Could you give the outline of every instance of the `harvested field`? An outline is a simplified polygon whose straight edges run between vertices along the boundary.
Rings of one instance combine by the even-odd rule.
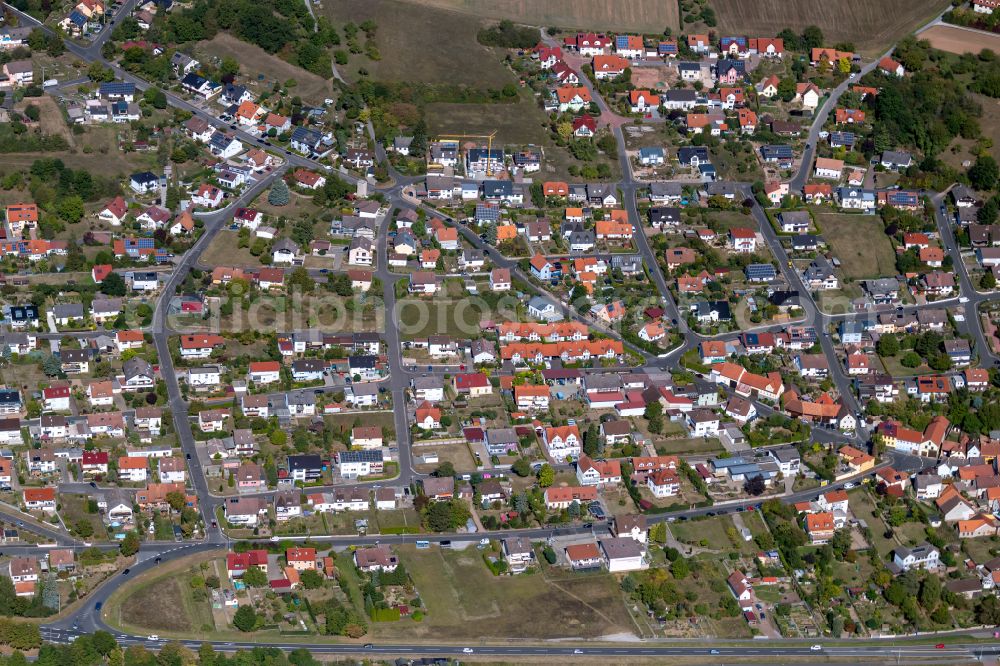
[[[358,68],[365,68],[374,80],[448,84],[461,84],[483,88],[498,88],[515,81],[513,75],[501,64],[499,55],[477,43],[476,34],[486,22],[467,14],[393,0],[337,0],[325,3],[322,12],[338,26],[350,21],[357,24],[372,18],[377,24],[376,42],[381,54],[381,60],[373,61],[361,55],[352,55],[348,65],[337,68],[349,79],[356,79]]]
[[[297,84],[290,93],[301,97],[307,102],[320,103],[332,93],[332,81],[309,72],[268,53],[259,47],[240,40],[228,33],[220,32],[212,40],[199,43],[196,48],[196,52],[217,58],[232,57],[240,63],[241,73],[247,82],[269,90],[275,81],[283,84],[290,79],[294,79]],[[263,75],[265,80],[259,80],[258,75]]]
[[[809,25],[821,26],[827,43],[831,45],[839,41],[852,41],[858,50],[869,56],[884,52],[891,44],[937,15],[951,4],[946,0],[885,0],[875,3],[858,0],[845,0],[835,3],[826,3],[819,0],[787,0],[760,3],[753,0],[711,0],[710,4],[716,10],[719,33],[774,35],[785,27],[800,34]]]
[[[1000,35],[987,33],[958,26],[939,24],[919,33],[918,37],[922,40],[927,40],[935,48],[945,51],[958,54],[967,53],[978,53],[984,49],[989,49],[995,52],[1000,51]]]
[[[610,3],[604,0],[480,0],[406,0],[411,3],[473,14],[481,17],[497,19],[505,18],[518,22],[532,25],[601,30],[615,30],[660,33],[666,26],[677,30],[679,18],[677,3],[658,0],[632,0],[626,3]]]

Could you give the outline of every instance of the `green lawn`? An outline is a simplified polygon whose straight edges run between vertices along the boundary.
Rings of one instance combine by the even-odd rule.
[[[894,377],[900,377],[913,376],[932,373],[933,372],[926,363],[922,363],[918,366],[914,368],[910,368],[903,365],[901,361],[904,353],[900,353],[893,357],[879,357],[887,374]]]
[[[829,213],[819,213],[816,218],[821,234],[830,246],[833,256],[840,260],[842,273],[845,278],[856,279],[878,278],[895,275],[895,253],[891,244],[885,234],[880,218],[876,216]]]

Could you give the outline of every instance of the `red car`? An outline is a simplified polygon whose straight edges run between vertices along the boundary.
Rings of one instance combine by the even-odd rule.
[[[937,644],[935,646],[936,649],[943,649],[945,648],[945,644],[941,643]]]

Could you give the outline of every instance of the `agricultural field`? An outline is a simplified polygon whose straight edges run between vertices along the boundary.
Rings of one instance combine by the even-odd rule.
[[[363,56],[353,56],[348,65],[338,68],[350,81],[356,79],[358,67],[364,68],[374,80],[403,81],[436,84],[461,84],[483,88],[499,88],[516,80],[501,63],[497,54],[477,42],[476,35],[485,22],[470,15],[397,0],[382,0],[376,3],[365,0],[338,0],[324,3],[322,11],[336,26],[353,21],[356,25],[372,18],[377,24],[376,42],[382,58],[376,62]]]
[[[487,18],[500,19],[506,18],[523,24],[601,30],[616,30],[658,33],[667,27],[677,30],[679,19],[677,4],[658,0],[632,0],[627,3],[609,3],[603,0],[546,0],[542,2],[535,0],[407,0],[408,3],[465,13]]]
[[[786,0],[782,2],[761,3],[750,0],[711,0],[710,4],[716,12],[719,34],[773,35],[786,27],[800,34],[809,25],[820,25],[829,45],[841,41],[853,42],[858,50],[868,56],[880,55],[891,44],[937,15],[951,4],[946,0],[922,0],[915,2],[904,0],[884,0],[878,3],[865,2],[861,0],[845,0],[835,3],[825,3],[820,0]]]
[[[959,26],[937,24],[918,34],[919,39],[929,41],[932,47],[944,51],[957,54],[968,53],[978,53],[984,49],[989,49],[995,52],[1000,51],[1000,35],[987,33]]]
[[[817,220],[822,235],[830,245],[833,256],[840,260],[842,273],[845,278],[856,280],[896,275],[894,250],[884,232],[880,217],[874,216],[827,213],[818,213]]]
[[[400,559],[410,574],[427,610],[427,614],[421,623],[376,623],[371,626],[373,636],[382,640],[446,637],[450,640],[499,639],[513,637],[543,639],[571,636],[597,636],[634,630],[614,576],[605,573],[591,574],[573,574],[547,567],[533,575],[495,577],[485,566],[482,552],[473,548],[457,551],[434,548],[425,551],[403,546],[399,551]]]

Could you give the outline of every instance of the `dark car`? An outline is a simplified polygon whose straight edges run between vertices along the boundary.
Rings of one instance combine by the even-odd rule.
[[[186,459],[189,460],[191,460],[191,454],[189,453],[186,454]]]
[[[127,568],[123,570],[122,575],[127,575],[130,573],[130,569],[128,568]]]
[[[95,610],[101,610],[103,603],[103,602],[98,601],[95,605]]]

